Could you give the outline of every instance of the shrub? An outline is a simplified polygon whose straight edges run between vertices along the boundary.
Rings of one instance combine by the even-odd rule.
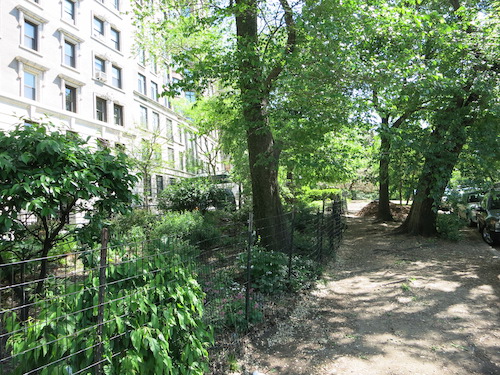
[[[124,263],[110,266],[101,340],[103,344],[104,374],[202,374],[208,370],[207,362],[208,356],[207,347],[213,340],[211,330],[202,322],[203,292],[196,282],[181,264],[178,257],[157,253],[153,258],[130,258]],[[98,338],[95,329],[97,310],[96,289],[76,284],[49,296],[52,300],[41,308],[37,319],[30,320],[22,328],[16,321],[15,313],[5,317],[5,326],[12,334],[7,343],[14,357],[21,356],[15,364],[14,374],[30,372],[42,366],[41,374],[66,374],[92,366]],[[97,277],[90,276],[85,285],[98,285]]]
[[[252,287],[263,293],[268,294],[279,293],[288,290],[299,290],[306,287],[319,276],[319,267],[316,267],[314,262],[301,256],[292,256],[292,272],[290,279],[288,273],[289,256],[285,253],[270,251],[257,247],[252,248],[251,263],[251,277]],[[239,257],[239,261],[242,268],[246,268],[247,253],[241,253]]]
[[[257,302],[257,294],[251,289],[251,294],[249,316],[248,323],[246,319],[246,308],[245,289],[233,279],[234,275],[229,272],[219,272],[212,278],[203,282],[203,288],[209,301],[217,301],[217,303],[207,305],[208,310],[206,316],[214,327],[222,332],[229,328],[241,332],[247,330],[250,325],[262,321],[263,315],[261,308],[262,304]]]
[[[441,237],[448,240],[457,241],[460,239],[460,229],[464,226],[464,222],[457,215],[449,214],[438,214],[436,224],[436,228],[440,236]]]
[[[210,207],[223,208],[229,205],[234,205],[234,197],[226,189],[220,188],[207,179],[192,178],[194,179],[183,179],[176,183],[168,186],[160,195],[158,204],[160,209],[166,211],[170,210],[179,211],[189,211],[198,210],[205,211]]]

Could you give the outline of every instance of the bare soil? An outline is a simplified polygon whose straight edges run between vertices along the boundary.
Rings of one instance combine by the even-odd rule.
[[[483,243],[475,228],[464,228],[460,242],[451,242],[438,239],[395,235],[391,232],[399,223],[375,223],[372,217],[355,215],[367,202],[353,202],[349,207],[348,227],[336,261],[329,264],[323,278],[313,289],[302,295],[286,318],[247,337],[236,374],[250,374],[257,372],[264,374],[305,375],[355,374],[360,375],[456,375],[500,374],[500,248],[493,248]]]

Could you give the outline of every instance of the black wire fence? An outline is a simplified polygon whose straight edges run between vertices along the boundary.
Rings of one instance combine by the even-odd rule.
[[[132,347],[135,353],[147,350],[145,358],[156,356],[160,350],[174,351],[188,362],[204,349],[193,333],[196,325],[210,325],[218,332],[243,332],[262,319],[262,307],[270,294],[296,290],[319,270],[326,259],[335,259],[345,226],[345,201],[339,197],[324,204],[316,213],[290,212],[285,215],[286,222],[284,247],[277,252],[270,252],[260,247],[255,223],[251,214],[245,220],[221,222],[216,237],[205,236],[200,239],[165,236],[158,238],[144,238],[131,242],[106,227],[102,229],[100,247],[73,249],[67,244],[56,254],[43,258],[10,261],[0,265],[0,374],[111,374],[140,373],[129,352]],[[203,316],[193,322],[192,314],[200,297],[203,301]],[[148,373],[164,373],[164,368],[177,365],[168,361]],[[47,276],[42,279],[38,277],[42,259],[47,265]],[[204,293],[182,293],[183,290],[196,290],[195,283]]]

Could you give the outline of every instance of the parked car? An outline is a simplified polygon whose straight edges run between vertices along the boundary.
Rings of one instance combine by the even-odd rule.
[[[500,188],[494,188],[485,195],[480,205],[476,208],[478,227],[484,241],[491,245],[500,243]]]
[[[484,196],[484,192],[482,191],[472,190],[461,193],[457,201],[455,206],[455,210],[459,217],[467,221],[468,225],[472,227],[477,225],[477,207],[480,206],[480,203]]]

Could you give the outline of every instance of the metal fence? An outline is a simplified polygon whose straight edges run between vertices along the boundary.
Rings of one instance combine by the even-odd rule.
[[[251,214],[246,221],[220,223],[221,228],[216,237],[206,236],[198,241],[178,238],[149,238],[134,242],[120,243],[120,237],[103,228],[100,248],[59,249],[57,254],[44,258],[22,260],[22,254],[14,261],[0,265],[0,374],[98,374],[109,373],[105,366],[110,360],[124,356],[134,327],[123,326],[125,318],[138,311],[145,311],[135,325],[149,326],[154,319],[162,319],[160,313],[150,313],[162,307],[161,303],[154,306],[140,306],[138,296],[145,294],[154,294],[160,282],[168,281],[173,268],[194,275],[204,292],[204,320],[220,330],[244,330],[261,318],[259,312],[267,297],[259,272],[258,256],[262,253],[255,235],[255,224]],[[278,257],[282,262],[276,279],[270,279],[276,292],[292,289],[301,266],[296,259],[306,259],[316,268],[328,258],[333,260],[340,244],[345,226],[344,216],[345,202],[339,198],[322,206],[318,213],[306,215],[300,212],[291,212],[285,215],[288,224],[286,232],[289,240]],[[42,259],[48,266],[47,276],[41,280],[38,276]],[[105,335],[108,331],[116,334]]]

